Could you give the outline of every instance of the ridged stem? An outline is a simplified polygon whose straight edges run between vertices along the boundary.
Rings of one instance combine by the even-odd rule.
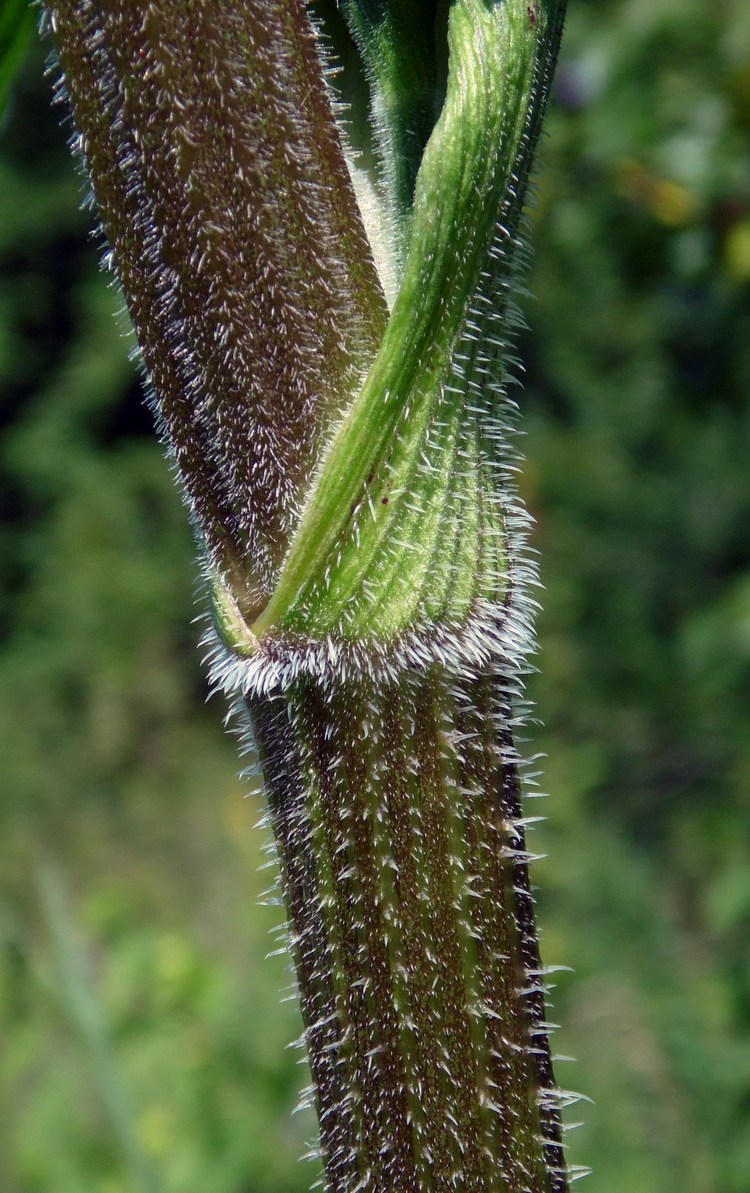
[[[561,1193],[568,1187],[550,1055],[519,797],[518,771],[503,680],[490,671],[454,677],[437,664],[422,672],[406,671],[396,681],[302,677],[283,694],[248,701],[267,776],[270,806],[290,924],[328,1188],[333,1193]]]
[[[370,81],[398,158],[418,108],[424,152],[401,178],[383,161],[394,190],[414,198],[402,230],[403,274],[389,314],[366,240],[306,0],[48,0],[48,11],[92,188],[158,400],[158,414],[206,551],[219,638],[212,642],[215,682],[231,695],[244,692],[264,762],[298,975],[328,1189],[333,1193],[562,1193],[567,1188],[527,865],[504,665],[517,672],[528,647],[528,581],[507,434],[507,353],[514,326],[509,300],[524,194],[560,37],[565,0],[452,0],[441,45],[423,57],[409,4],[354,0],[343,7],[361,44],[371,43]],[[399,79],[416,54],[428,80],[445,65],[445,98],[434,126]],[[421,5],[443,29],[443,1]]]
[[[340,417],[379,343],[385,321],[385,305],[359,214],[305,3],[301,0],[49,0],[46,7],[78,136],[74,143],[85,162],[111,253],[154,389],[158,416],[210,561],[225,580],[246,617],[259,612],[271,594],[324,440]]]

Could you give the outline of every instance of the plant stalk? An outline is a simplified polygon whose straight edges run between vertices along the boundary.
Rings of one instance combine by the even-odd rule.
[[[544,1008],[544,980],[539,958],[519,796],[518,760],[511,743],[508,704],[502,677],[489,671],[457,676],[437,664],[422,673],[406,672],[397,680],[301,678],[284,694],[249,701],[268,784],[270,816],[279,852],[328,1186],[332,1193],[469,1193],[562,1193],[568,1187]]]
[[[303,0],[49,0],[48,6],[86,165],[157,399],[157,410],[198,531],[214,608],[213,679],[250,719],[264,768],[298,979],[329,1193],[565,1193],[568,1181],[551,1063],[513,733],[516,685],[529,645],[528,563],[523,553],[524,518],[513,489],[514,456],[508,444],[508,355],[515,319],[511,299],[525,190],[560,38],[565,0],[423,0],[418,9],[431,31],[427,43],[402,0],[349,0],[341,6],[368,70],[386,197],[392,197],[392,259],[399,284],[390,312],[365,229],[308,8]],[[400,75],[409,63],[422,65],[405,88]],[[437,114],[422,94],[433,80]]]

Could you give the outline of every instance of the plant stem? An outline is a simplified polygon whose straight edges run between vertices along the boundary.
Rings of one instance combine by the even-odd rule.
[[[278,844],[329,1188],[336,1193],[446,1193],[460,1189],[480,1193],[560,1193],[567,1185],[545,1019],[543,991],[519,802],[517,759],[510,743],[508,706],[502,678],[490,671],[453,677],[437,664],[421,674],[407,671],[396,682],[301,678],[283,695],[249,701],[268,781],[271,819]]]
[[[216,624],[214,680],[229,695],[240,693],[263,756],[300,988],[328,1188],[333,1193],[562,1193],[567,1187],[519,798],[518,761],[512,744],[513,690],[528,646],[528,581],[508,438],[507,355],[515,320],[510,299],[524,195],[560,38],[564,0],[427,0],[419,8],[432,30],[425,44],[409,3],[353,0],[342,6],[368,70],[392,218],[400,284],[389,313],[363,227],[305,0],[50,0],[49,9],[92,183],[158,398],[159,410],[206,552]],[[421,92],[431,79],[442,111],[431,113]]]
[[[158,414],[208,559],[230,586],[246,617],[261,610],[269,598],[325,435],[344,407],[378,343],[385,321],[385,305],[360,219],[303,0],[163,0],[145,5],[138,0],[50,0],[48,10],[92,190],[155,392]]]

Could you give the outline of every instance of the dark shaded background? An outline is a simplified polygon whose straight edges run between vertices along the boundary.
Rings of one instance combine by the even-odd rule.
[[[574,966],[555,991],[558,1050],[580,1058],[558,1077],[595,1101],[572,1108],[571,1160],[592,1164],[591,1193],[746,1193],[750,1188],[750,482],[750,7],[741,0],[574,0],[539,181],[526,359],[524,495],[537,518],[545,593],[535,701],[546,728],[534,727],[529,751],[543,751],[548,819],[533,844],[550,857],[536,866],[546,962]],[[0,420],[0,561],[0,771],[2,782],[0,880],[0,1191],[16,1193],[289,1193],[308,1188],[312,1171],[296,1161],[313,1129],[308,1115],[289,1116],[304,1074],[285,1045],[299,1032],[294,1004],[278,1001],[288,977],[284,958],[264,959],[280,911],[256,903],[271,876],[257,873],[264,833],[254,828],[263,804],[241,779],[217,702],[204,707],[190,535],[134,376],[119,300],[101,277],[80,192],[35,51],[17,82],[0,144]]]

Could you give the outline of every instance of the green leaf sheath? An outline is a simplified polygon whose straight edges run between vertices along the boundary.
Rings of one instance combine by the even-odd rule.
[[[95,199],[153,385],[158,411],[177,468],[211,560],[250,621],[272,592],[326,433],[348,404],[373,356],[385,324],[385,305],[360,218],[318,59],[314,35],[302,0],[153,0],[55,0],[48,8],[59,57]]]
[[[28,0],[4,0],[0,10],[0,118],[4,112],[10,87],[30,41],[35,31],[36,15]]]
[[[493,675],[458,680],[436,668],[392,682],[299,680],[284,696],[252,702],[251,709],[264,756],[272,822],[280,850],[293,954],[296,964],[327,1180],[330,1193],[559,1193],[567,1188],[544,1016],[543,978],[536,946],[514,755],[508,740],[508,713]]]
[[[477,603],[504,601],[508,587],[505,473],[503,469],[503,361],[509,333],[507,291],[513,268],[524,191],[559,37],[561,5],[533,9],[515,0],[493,5],[485,0],[457,0],[449,12],[449,68],[445,105],[427,145],[417,179],[408,250],[402,281],[377,355],[320,468],[273,597],[252,628],[254,637],[360,640],[393,639],[412,627],[463,624]]]

